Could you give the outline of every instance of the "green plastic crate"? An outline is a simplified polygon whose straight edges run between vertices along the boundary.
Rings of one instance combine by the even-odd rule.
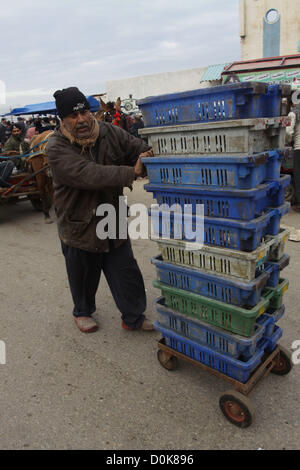
[[[284,294],[288,289],[289,284],[287,280],[283,279],[279,279],[279,283],[277,287],[271,288],[273,287],[265,287],[264,293],[268,296],[270,296],[270,308],[278,309],[282,306],[283,302],[283,296]]]
[[[282,297],[288,286],[288,281],[281,279],[278,287],[266,289],[263,294],[262,299],[256,306],[250,309],[246,309],[231,305],[186,291],[167,286],[167,285],[158,281],[153,282],[154,287],[159,288],[162,294],[165,298],[166,306],[185,315],[196,318],[207,323],[224,329],[233,333],[248,337],[253,335],[254,333],[256,319],[269,308],[279,308],[282,303]]]

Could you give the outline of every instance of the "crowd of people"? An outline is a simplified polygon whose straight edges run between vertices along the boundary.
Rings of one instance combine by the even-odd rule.
[[[54,130],[59,123],[59,119],[53,116],[41,117],[25,119],[22,117],[18,117],[15,123],[5,118],[1,118],[0,129],[0,153],[4,154],[10,152],[15,152],[20,155],[25,154],[29,151],[31,141],[34,136],[48,130]],[[138,130],[144,127],[143,119],[141,115],[132,113],[127,115],[117,109],[114,102],[110,102],[106,104],[111,107],[105,114],[104,121],[109,122],[125,130],[135,137],[140,138]],[[0,186],[5,188],[10,187],[9,179],[13,171],[23,171],[25,168],[25,158],[14,158],[3,160],[0,155]]]
[[[18,171],[24,171],[26,159],[25,157],[19,157],[19,155],[24,155],[30,150],[30,143],[32,139],[36,134],[40,134],[46,130],[54,130],[58,122],[55,117],[49,116],[51,117],[46,117],[26,120],[22,117],[18,117],[16,122],[12,122],[4,118],[1,119],[0,128],[0,153],[10,155],[12,156],[9,160],[6,155],[2,160],[0,155],[0,188],[10,188],[9,178],[14,170]],[[17,157],[13,157],[12,155],[18,155]]]
[[[1,119],[0,128],[0,153],[11,150],[19,151],[19,145],[17,146],[13,138],[7,146],[7,143],[16,129],[21,130],[21,135],[24,142],[29,144],[33,137],[33,136],[41,133],[47,130],[54,130],[59,123],[58,117],[49,116],[49,117],[30,118],[26,120],[22,117],[18,117],[16,122],[13,122],[4,118]],[[106,122],[110,122],[123,128],[135,137],[139,137],[138,130],[144,127],[142,116],[139,114],[132,113],[127,115],[115,111],[114,103],[111,103],[112,107],[111,113],[106,113],[105,120]]]
[[[20,117],[17,118],[16,122],[13,122],[4,118],[1,119],[0,128],[0,151],[3,152],[11,150],[15,150],[7,147],[7,143],[13,134],[14,129],[21,130],[22,139],[29,144],[31,140],[34,135],[39,134],[46,130],[54,130],[58,122],[57,118],[50,116],[51,117],[46,117],[30,118],[26,120],[24,118]]]
[[[144,124],[142,116],[140,113],[134,113],[126,114],[119,110],[114,102],[109,102],[105,105],[107,110],[104,114],[104,121],[109,122],[120,127],[128,132],[135,137],[140,138],[140,135],[138,134],[138,130],[144,128]]]

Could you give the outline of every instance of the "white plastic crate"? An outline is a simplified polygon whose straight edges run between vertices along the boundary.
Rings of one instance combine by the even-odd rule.
[[[140,135],[148,138],[148,143],[152,148],[155,156],[177,156],[222,155],[226,156],[259,153],[275,149],[283,149],[285,146],[286,127],[290,121],[288,117],[281,117],[277,118],[262,118],[235,120],[230,121],[161,127],[144,128],[139,130]]]
[[[252,282],[255,278],[255,274],[256,270],[259,266],[267,261],[278,261],[284,255],[285,245],[289,235],[289,230],[283,230],[276,236],[270,237],[264,242],[254,252],[245,252],[210,246],[206,245],[199,249],[197,243],[191,243],[179,240],[163,239],[160,240],[152,239],[157,242],[164,261],[178,265],[190,268],[198,269],[206,273],[221,275],[233,279],[237,279]]]

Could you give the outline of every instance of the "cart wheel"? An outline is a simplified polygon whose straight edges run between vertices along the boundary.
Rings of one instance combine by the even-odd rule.
[[[157,352],[157,356],[160,363],[165,369],[170,370],[175,370],[178,366],[178,362],[177,357],[173,356],[171,356],[161,349],[160,348]]]
[[[279,346],[279,350],[280,348],[279,354],[274,358],[275,362],[275,366],[271,369],[271,372],[277,375],[284,376],[282,375],[287,375],[291,370],[293,366],[292,360],[291,357],[291,353],[286,349],[280,345]]]
[[[253,406],[251,402],[247,397],[240,393],[234,390],[230,390],[220,397],[219,403],[221,410],[226,418],[233,424],[241,428],[245,428],[250,426],[254,420],[255,416],[255,412]]]

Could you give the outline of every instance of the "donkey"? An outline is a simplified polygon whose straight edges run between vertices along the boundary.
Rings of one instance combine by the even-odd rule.
[[[98,121],[104,121],[109,122],[128,131],[127,126],[126,117],[124,113],[122,112],[121,107],[121,100],[119,96],[115,102],[109,102],[105,103],[100,96],[100,101],[101,107],[99,111],[94,115]]]

